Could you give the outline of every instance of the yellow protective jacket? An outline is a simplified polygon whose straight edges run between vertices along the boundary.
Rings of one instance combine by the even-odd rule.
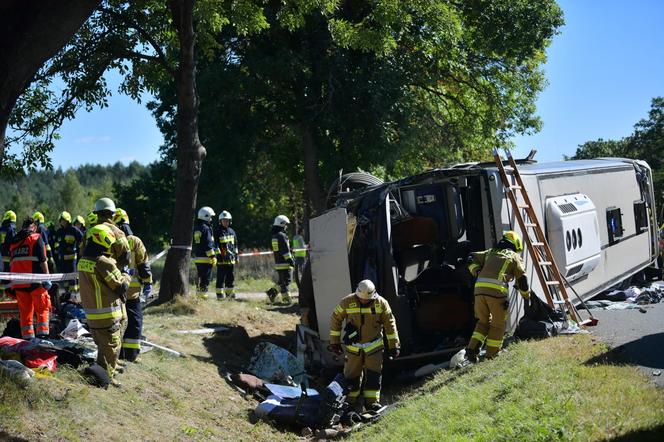
[[[107,328],[123,319],[123,302],[121,298],[125,294],[130,282],[130,277],[126,274],[122,274],[118,268],[114,259],[102,255],[97,257],[89,257],[85,256],[80,259],[77,266],[79,274],[81,302],[86,314],[87,319],[91,328]]]
[[[330,336],[330,344],[337,344],[341,343],[341,331],[344,320],[359,329],[359,341],[355,344],[345,346],[351,354],[358,354],[363,351],[367,355],[383,349],[383,329],[388,340],[389,348],[399,348],[400,344],[395,320],[388,302],[383,297],[379,296],[366,305],[362,305],[358,297],[354,294],[350,294],[342,299],[333,312],[331,319]]]
[[[152,283],[152,275],[149,263],[148,262],[148,253],[141,239],[134,235],[129,235],[127,239],[131,253],[130,268],[134,269],[135,273],[131,278],[130,286],[127,292],[127,300],[137,299],[140,297],[141,287],[143,285]]]
[[[504,249],[492,248],[484,251],[472,253],[472,263],[468,266],[469,270],[477,279],[474,288],[475,295],[484,295],[499,298],[507,297],[508,293],[508,283],[514,279],[521,278],[525,273],[524,264],[519,254],[509,249]],[[522,295],[527,296],[523,292]]]

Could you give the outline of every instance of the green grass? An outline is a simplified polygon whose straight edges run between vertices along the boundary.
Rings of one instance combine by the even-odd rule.
[[[179,301],[172,305],[146,309],[144,332],[150,340],[185,353],[187,358],[173,358],[154,350],[141,356],[141,363],[129,365],[127,372],[118,376],[124,387],[104,390],[88,386],[75,369],[59,366],[54,377],[36,380],[28,389],[22,389],[9,380],[0,378],[0,429],[12,436],[33,440],[230,440],[234,441],[251,440],[266,441],[294,439],[296,435],[278,432],[263,422],[252,424],[247,417],[257,403],[253,398],[245,398],[229,387],[220,375],[226,366],[245,366],[256,343],[266,340],[285,345],[292,340],[292,333],[298,320],[296,314],[286,314],[261,302],[221,302],[210,301]],[[175,334],[176,330],[201,328],[210,325],[227,325],[231,331],[215,335]]]
[[[445,371],[435,376],[419,389],[402,397],[402,401],[377,424],[353,435],[355,440],[408,440],[413,441],[446,440],[500,441],[603,440],[624,436],[630,439],[640,432],[638,440],[660,440],[664,426],[664,394],[633,366],[608,364],[600,357],[608,348],[585,334],[571,337],[560,337],[537,342],[517,343],[495,360],[456,371]]]

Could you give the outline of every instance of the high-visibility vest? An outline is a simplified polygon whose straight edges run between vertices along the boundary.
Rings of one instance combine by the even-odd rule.
[[[12,243],[10,246],[11,261],[10,262],[10,272],[15,273],[34,273],[36,267],[32,264],[38,263],[39,259],[36,253],[35,246],[41,237],[40,233],[32,233],[26,237],[21,241]],[[13,284],[12,288],[23,289],[30,287],[33,284]],[[44,249],[44,255],[46,253]]]

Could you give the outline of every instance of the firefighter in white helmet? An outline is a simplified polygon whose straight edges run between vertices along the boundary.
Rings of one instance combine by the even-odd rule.
[[[217,264],[216,256],[218,252],[214,242],[214,237],[211,224],[216,212],[211,208],[206,206],[199,209],[197,218],[195,222],[193,234],[193,244],[194,262],[196,266],[198,275],[197,282],[197,296],[202,299],[208,299],[207,291],[211,280],[212,270]]]
[[[387,339],[390,358],[398,358],[400,351],[400,343],[395,320],[387,300],[378,295],[374,283],[368,279],[360,282],[355,292],[343,298],[333,311],[330,329],[330,350],[338,355],[342,355],[342,325],[345,320],[343,343],[346,348],[346,359],[344,367],[344,375],[350,387],[348,399],[351,404],[355,404],[362,392],[366,408],[374,411],[380,409],[380,394],[382,375],[384,344],[383,330]]]
[[[271,232],[271,247],[275,262],[275,269],[277,273],[277,284],[266,292],[270,302],[274,302],[278,293],[281,293],[283,302],[288,304],[292,303],[288,287],[290,286],[292,270],[294,266],[294,261],[290,250],[289,239],[285,231],[290,222],[289,218],[284,215],[278,215],[274,220]]]
[[[234,267],[237,261],[238,249],[238,241],[236,233],[230,226],[232,222],[232,214],[224,209],[219,216],[219,224],[215,232],[215,239],[218,251],[217,262],[216,295],[218,300],[223,300],[224,298],[235,299],[234,282]]]

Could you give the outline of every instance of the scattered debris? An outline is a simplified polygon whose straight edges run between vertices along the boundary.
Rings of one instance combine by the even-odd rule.
[[[3,375],[8,377],[13,380],[18,384],[22,386],[26,386],[34,379],[35,373],[20,362],[15,360],[0,360],[0,373]]]
[[[142,339],[141,338],[140,343],[146,346],[152,347],[173,356],[180,357],[185,357],[185,355],[181,353],[164,346],[162,346]]]
[[[276,383],[287,385],[299,385],[303,383],[308,384],[303,361],[298,359],[288,351],[274,344],[267,342],[260,342],[255,348],[247,370],[262,379]]]
[[[652,375],[655,376],[660,376],[661,374],[661,370],[656,370],[652,372]]]
[[[179,330],[175,332],[178,334],[205,334],[216,333],[226,331],[230,330],[228,329],[230,328],[223,326],[217,326],[219,327],[187,330]]]
[[[60,334],[61,337],[71,340],[75,340],[83,336],[90,335],[89,331],[88,331],[80,321],[80,320],[75,318],[70,320],[67,326]]]

